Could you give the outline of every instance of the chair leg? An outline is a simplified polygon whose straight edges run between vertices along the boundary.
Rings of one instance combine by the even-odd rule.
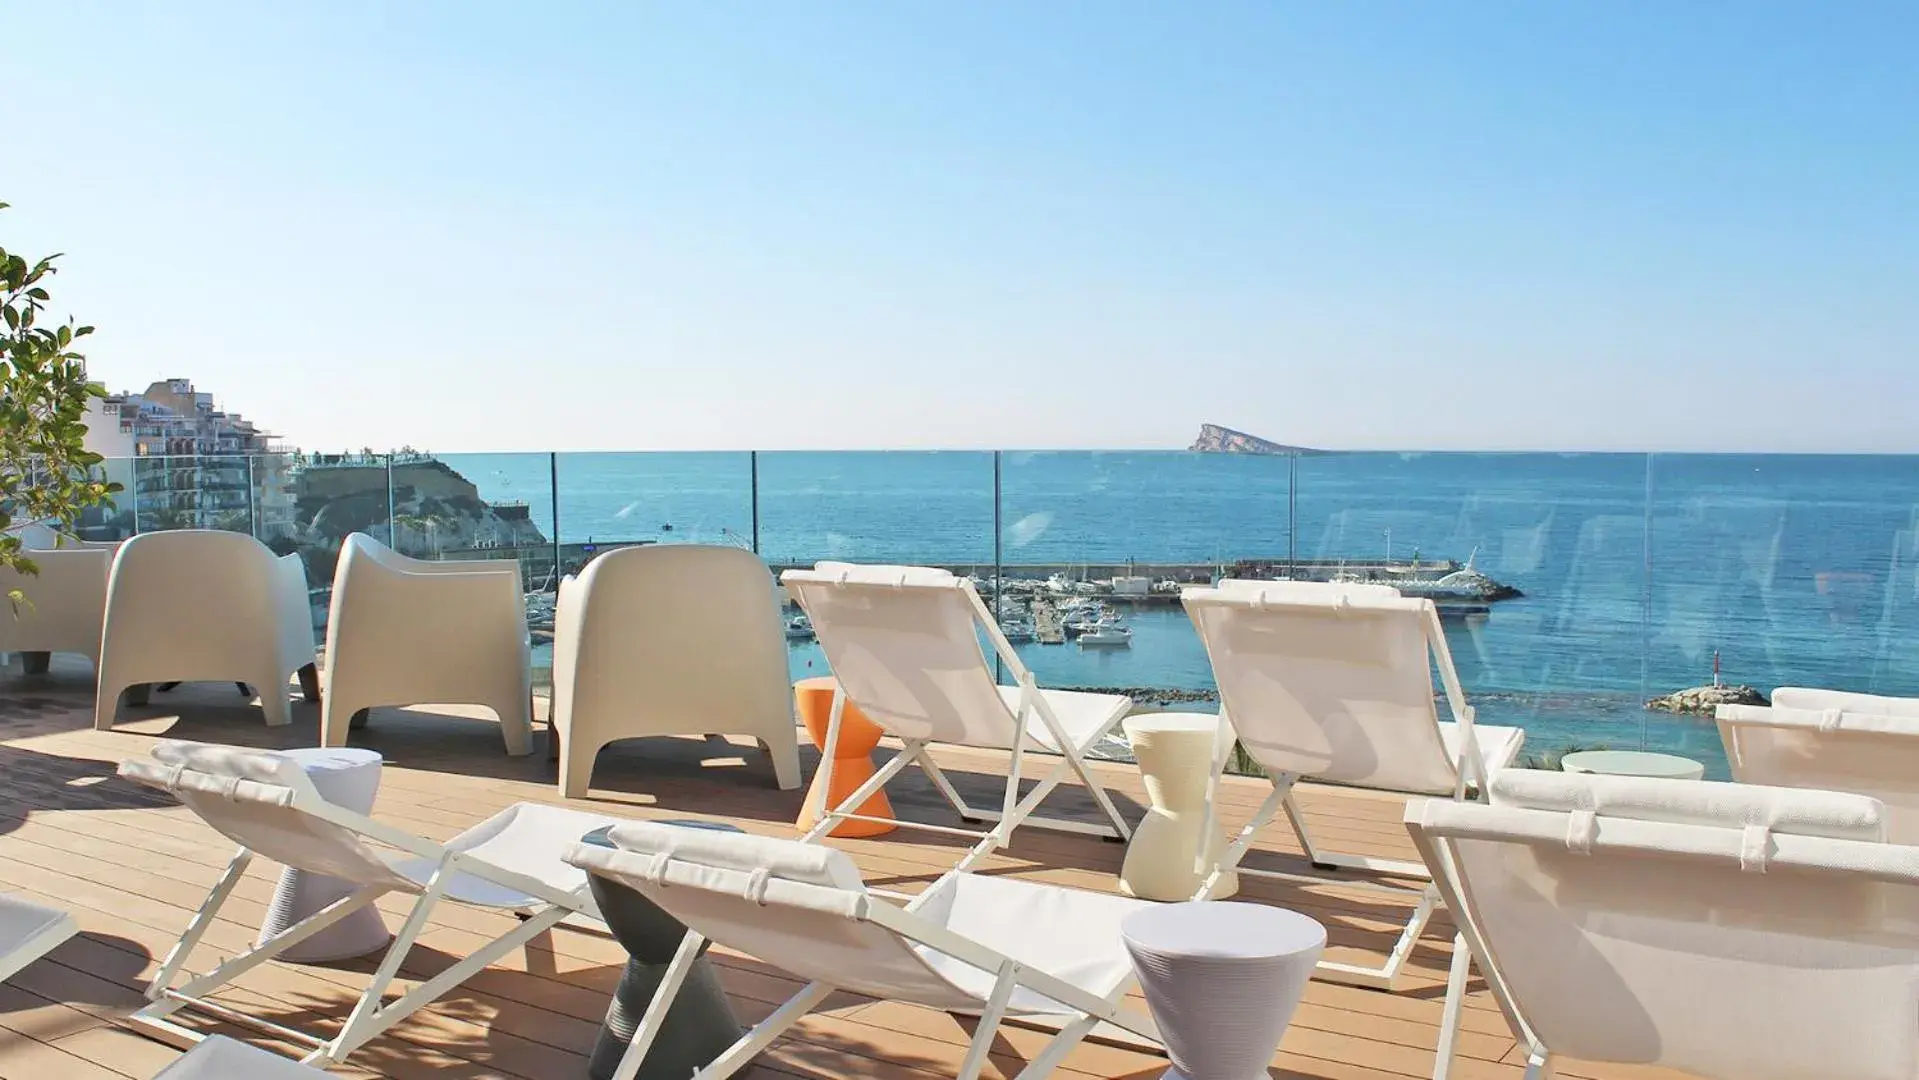
[[[51,652],[43,651],[30,651],[21,653],[23,674],[30,675],[47,674],[50,668]]]
[[[1463,932],[1455,936],[1453,947],[1454,951],[1450,968],[1438,1039],[1433,1080],[1448,1080],[1456,1051],[1456,1042],[1462,1017],[1463,1001],[1471,963],[1470,952]]]
[[[310,703],[318,703],[322,701],[319,673],[316,664],[309,663],[299,668],[298,675],[302,693],[306,701]]]
[[[125,701],[129,706],[144,707],[150,705],[150,694],[154,684],[140,683],[128,687],[125,692]],[[174,682],[175,687],[180,684]]]
[[[1018,983],[1019,965],[1009,961],[1000,969],[993,989],[978,1019],[976,1031],[959,1069],[956,1080],[977,1080],[988,1060],[989,1054],[1012,993]]]
[[[566,741],[561,759],[559,783],[561,795],[566,798],[585,798],[590,788],[590,779],[598,752],[604,747],[605,743],[589,743],[576,737]]]
[[[1543,1047],[1535,1046],[1531,1052],[1523,1080],[1553,1080],[1556,1070],[1550,1053]]]

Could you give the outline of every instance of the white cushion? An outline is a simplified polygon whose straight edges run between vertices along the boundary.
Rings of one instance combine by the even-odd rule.
[[[771,876],[802,883],[842,889],[865,890],[859,868],[843,852],[821,845],[719,830],[684,827],[652,822],[627,822],[614,827],[607,836],[616,847],[624,851],[665,856],[673,860],[747,873],[763,869]]]
[[[1493,806],[1561,812],[1590,811],[1602,818],[1727,827],[1760,826],[1780,834],[1864,841],[1884,841],[1885,826],[1881,804],[1873,798],[1851,794],[1696,781],[1553,772],[1541,770],[1509,769],[1493,774],[1489,784]]]
[[[959,579],[949,571],[930,567],[883,564],[859,564],[829,561],[817,563],[813,571],[836,581],[875,584],[958,585]]]
[[[152,757],[161,763],[215,776],[242,779],[289,788],[298,796],[303,795],[319,800],[319,793],[298,761],[275,751],[177,740],[163,740],[152,749]]]
[[[1837,708],[1845,711],[1909,717],[1919,717],[1919,698],[1904,698],[1815,688],[1781,687],[1774,691],[1771,702],[1775,707],[1820,710]]]

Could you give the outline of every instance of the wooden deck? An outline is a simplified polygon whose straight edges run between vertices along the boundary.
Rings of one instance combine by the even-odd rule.
[[[318,711],[302,703],[292,727],[269,731],[229,686],[190,686],[123,713],[117,731],[94,732],[88,669],[57,663],[51,676],[0,675],[0,888],[74,911],[83,933],[0,988],[0,1080],[147,1080],[177,1053],[119,1025],[142,1001],[141,988],[231,855],[231,845],[167,798],[118,780],[114,765],[165,736],[278,748],[314,744]],[[470,981],[357,1052],[338,1075],[399,1080],[569,1080],[580,1077],[625,954],[605,936],[561,928]],[[516,800],[560,803],[545,754],[508,760],[494,725],[439,712],[382,710],[359,740],[387,757],[376,817],[436,839],[445,839]],[[1273,1065],[1274,1077],[1379,1080],[1430,1077],[1452,931],[1442,916],[1428,931],[1399,994],[1313,982]],[[790,837],[802,792],[780,792],[758,751],[694,739],[648,739],[611,747],[600,757],[592,797],[568,805],[623,816],[720,818],[756,833]],[[971,1022],[929,1010],[841,995],[781,1040],[746,1077],[951,1077],[970,1036]],[[291,1027],[338,1022],[372,969],[365,961],[333,966],[267,965],[225,996],[231,1004]],[[1329,926],[1331,954],[1377,959],[1389,947],[1404,909],[1363,891],[1258,882],[1247,894],[1308,912]],[[986,872],[1111,891],[1124,849],[1093,839],[1030,830]],[[1344,790],[1311,788],[1302,795],[1312,826],[1350,850],[1412,858],[1396,801]],[[875,886],[915,892],[957,858],[950,839],[902,830],[879,840],[841,842]],[[421,980],[505,927],[507,917],[445,904],[404,969],[404,980]],[[1471,999],[1456,1078],[1519,1078],[1522,1059],[1502,1018],[1482,991]],[[255,865],[191,966],[251,945],[278,869]],[[714,955],[743,1022],[757,1021],[798,988],[793,978],[751,959],[716,949]],[[1060,1077],[1153,1078],[1166,1068],[1164,1058],[1090,1042],[1069,1057]],[[957,781],[987,802],[999,763],[990,754],[940,754]],[[1047,1036],[1008,1027],[999,1040],[988,1075],[1013,1076]],[[894,803],[903,815],[950,823],[945,806],[917,776],[900,784]],[[1101,766],[1124,810],[1136,815],[1145,798],[1131,768]],[[1237,827],[1263,794],[1262,785],[1236,781],[1227,794],[1226,823]],[[1652,1078],[1651,1070],[1591,1070],[1572,1065],[1561,1076]],[[1297,849],[1275,829],[1263,858]],[[1092,804],[1073,789],[1062,804],[1083,815]],[[405,904],[382,904],[394,926]]]

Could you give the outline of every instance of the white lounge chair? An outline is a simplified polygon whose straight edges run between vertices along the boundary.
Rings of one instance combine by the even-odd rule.
[[[529,940],[576,912],[597,918],[583,874],[559,859],[568,844],[615,820],[538,804],[519,803],[440,845],[328,803],[295,761],[273,752],[184,742],[161,742],[148,759],[126,761],[118,771],[125,778],[171,792],[209,825],[241,846],[147,989],[150,1003],[128,1018],[137,1029],[183,1046],[201,1035],[168,1019],[183,1007],[258,1029],[311,1049],[302,1061],[326,1066],[343,1060],[362,1044]],[[338,1032],[325,1039],[254,1018],[208,998],[232,980],[386,894],[398,892],[418,898],[363,994]],[[176,987],[172,983],[257,854],[291,867],[354,882],[358,890],[255,947]],[[388,1004],[381,998],[442,899],[524,914],[521,924]]]
[[[806,842],[631,822],[610,831],[613,848],[579,844],[565,857],[587,871],[636,890],[689,928],[612,1080],[632,1080],[661,1027],[673,998],[707,938],[809,980],[803,989],[697,1074],[694,1080],[719,1080],[736,1072],[836,989],[980,1017],[957,1076],[972,1080],[980,1074],[1004,1017],[1048,1017],[1062,1023],[1059,1032],[1019,1075],[1043,1078],[1101,1021],[1158,1041],[1151,1019],[1121,1007],[1135,976],[1120,935],[1120,920],[1149,902],[991,876],[951,873],[903,908],[866,891],[857,867],[842,852]]]
[[[1880,805],[1866,796],[1685,781],[1513,770],[1493,777],[1491,806],[1432,799],[1408,804],[1404,819],[1469,945],[1455,955],[1434,1076],[1443,1080],[1450,1068],[1469,961],[1476,962],[1528,1058],[1527,1080],[1550,1078],[1558,1055],[1596,1062],[1668,1067],[1705,1080],[1912,1080],[1919,1057],[1914,988],[1919,985],[1919,848],[1885,843]]]
[[[822,563],[812,570],[788,570],[780,579],[807,613],[839,686],[829,719],[827,743],[819,768],[829,774],[814,784],[822,799],[830,787],[832,753],[847,700],[886,733],[900,739],[904,748],[836,807],[823,806],[808,841],[826,835],[843,820],[868,820],[854,811],[906,767],[918,764],[965,822],[995,822],[986,832],[900,820],[897,825],[978,840],[956,867],[966,871],[1009,842],[1020,825],[1121,839],[1130,838],[1131,830],[1085,762],[1085,755],[1126,716],[1133,703],[1125,696],[1041,689],[1010,645],[970,582],[941,569]],[[969,805],[930,756],[933,743],[1003,750],[1012,754],[999,808]],[[1078,777],[1107,819],[1106,825],[1035,816],[1035,808],[1070,774]],[[1022,799],[1018,794],[1028,751],[1055,752],[1061,758]],[[977,637],[982,632],[1016,686],[999,686]]]
[[[1900,714],[1868,710],[1874,703],[1863,695],[1842,695],[1834,699],[1846,704],[1819,708],[1800,708],[1718,705],[1716,719],[1733,778],[1740,783],[1849,792],[1870,796],[1884,803],[1890,841],[1919,845],[1919,708]]]
[[[1206,898],[1226,871],[1315,884],[1334,883],[1327,877],[1240,866],[1258,833],[1283,809],[1312,866],[1323,871],[1345,869],[1428,880],[1427,868],[1416,862],[1334,852],[1313,838],[1291,792],[1301,778],[1338,783],[1408,795],[1446,795],[1462,800],[1517,756],[1523,744],[1523,729],[1476,725],[1458,680],[1433,602],[1403,597],[1387,586],[1334,583],[1227,581],[1211,588],[1188,588],[1181,597],[1209,655],[1222,705],[1207,811],[1211,816],[1234,739],[1266,772],[1274,789],[1212,867],[1195,898]],[[1435,889],[1342,878],[1337,883],[1416,898],[1415,909],[1383,965],[1374,968],[1322,959],[1319,974],[1333,980],[1391,990],[1439,900]],[[1436,667],[1453,721],[1439,721],[1431,676]]]
[[[281,557],[247,534],[212,530],[181,530],[139,534],[121,544],[109,579],[99,662],[95,727],[111,730],[122,694],[132,687],[143,696],[148,685],[195,681],[231,681],[258,692],[268,727],[291,723],[288,683],[297,672],[308,701],[319,700],[315,642],[304,565],[298,553]]]
[[[68,912],[34,903],[14,896],[0,894],[0,983],[5,981],[79,932],[77,924]]]
[[[755,738],[770,756],[779,789],[797,788],[801,773],[786,650],[769,570],[756,554],[738,548],[700,545],[650,545],[609,551],[591,560],[578,578],[562,581],[556,605],[553,674],[553,728],[560,757],[560,791],[568,799],[586,796],[597,752],[613,741],[656,735],[739,735]]]
[[[37,573],[29,575],[10,569],[0,569],[0,654],[20,652],[25,673],[45,672],[53,652],[84,655],[97,669],[109,574],[116,544],[91,544],[63,536],[44,526],[30,525],[13,533],[21,540],[25,555],[36,565]],[[17,609],[7,603],[7,597],[16,589],[27,598]]]
[[[152,1080],[315,1080],[329,1075],[323,1071],[223,1036],[215,1035],[207,1037],[191,1050],[162,1070]]]
[[[364,725],[369,708],[427,703],[480,705],[496,713],[509,756],[532,752],[530,651],[519,565],[515,560],[427,561],[404,556],[363,533],[354,533],[344,542],[337,562],[331,599],[322,700],[322,746],[345,746],[350,728]]]
[[[1856,712],[1889,715],[1919,716],[1919,698],[1889,696],[1820,688],[1794,687],[1787,686],[1776,688],[1771,697],[1771,704],[1776,707],[1803,709],[1824,709],[1835,708]]]

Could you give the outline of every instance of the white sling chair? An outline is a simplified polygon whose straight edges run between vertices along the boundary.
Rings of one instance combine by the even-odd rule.
[[[1466,798],[1470,787],[1483,791],[1487,775],[1512,763],[1524,741],[1519,728],[1477,726],[1463,693],[1432,601],[1404,598],[1388,586],[1335,583],[1227,581],[1211,588],[1189,588],[1181,596],[1210,659],[1223,706],[1206,814],[1214,815],[1219,786],[1235,738],[1266,772],[1274,789],[1212,867],[1196,898],[1206,898],[1227,871],[1312,884],[1335,884],[1329,877],[1238,866],[1258,834],[1282,808],[1313,867],[1325,871],[1348,869],[1419,879],[1431,878],[1420,863],[1333,852],[1314,840],[1291,791],[1304,778],[1407,794]],[[1434,888],[1340,879],[1336,883],[1416,898],[1416,908],[1383,965],[1376,968],[1321,960],[1318,973],[1331,980],[1391,990],[1439,900]],[[1431,679],[1436,666],[1452,718],[1450,723],[1438,720]]]
[[[366,1041],[576,912],[597,918],[583,873],[559,860],[567,844],[615,819],[529,803],[516,804],[441,845],[325,802],[296,762],[275,752],[183,742],[161,742],[150,759],[124,761],[120,776],[173,793],[207,824],[241,846],[147,989],[150,1003],[128,1018],[135,1028],[174,1044],[189,1045],[203,1036],[167,1018],[185,1007],[311,1048],[302,1062],[327,1066],[340,1062]],[[418,897],[366,989],[337,1033],[324,1039],[252,1017],[207,998],[241,975],[390,892]],[[173,981],[257,854],[304,871],[343,879],[358,886],[356,891],[255,947],[174,988]],[[382,996],[442,899],[524,914],[521,924],[391,1002],[382,1005]],[[368,847],[369,840],[395,851]]]
[[[1855,710],[1855,706],[1870,706],[1870,701],[1852,701],[1844,706],[1801,708],[1719,705],[1715,714],[1733,778],[1740,783],[1849,792],[1877,798],[1884,804],[1889,839],[1896,843],[1919,844],[1919,709],[1905,715]]]
[[[70,913],[0,893],[0,983],[5,981],[76,934],[79,928]]]
[[[847,701],[905,747],[837,807],[821,806],[818,823],[803,839],[822,838],[844,820],[871,820],[853,812],[904,769],[917,763],[966,822],[995,822],[985,832],[900,820],[898,826],[978,839],[956,868],[966,871],[1009,842],[1020,825],[1126,840],[1131,830],[1083,759],[1132,708],[1129,697],[1039,689],[969,581],[933,568],[822,563],[813,570],[788,570],[780,579],[806,612],[838,683],[815,791],[829,791],[834,746]],[[929,755],[932,743],[1009,751],[1011,756],[1000,808],[970,806]],[[1108,819],[1108,825],[1034,816],[1033,811],[1069,774],[1077,776]],[[1018,793],[1027,751],[1057,752],[1062,758],[1022,800]],[[1016,686],[998,686],[976,633],[983,632]]]
[[[1493,776],[1491,806],[1433,799],[1409,804],[1404,819],[1470,946],[1455,954],[1434,1076],[1442,1080],[1449,1072],[1469,960],[1477,963],[1529,1060],[1525,1080],[1548,1079],[1560,1054],[1600,1063],[1664,1066],[1707,1080],[1912,1080],[1919,1072],[1919,1024],[1914,1018],[1919,978],[1919,848],[1885,843],[1879,803],[1865,796],[1686,781],[1512,770]]]
[[[845,854],[823,845],[650,823],[627,823],[610,831],[613,848],[579,844],[567,851],[568,862],[640,893],[689,928],[612,1080],[632,1080],[662,1026],[673,999],[708,938],[809,980],[804,988],[695,1075],[695,1080],[718,1080],[733,1075],[835,990],[980,1016],[977,1029],[960,1066],[958,1080],[975,1080],[985,1065],[1004,1017],[1044,1017],[1063,1023],[1058,1033],[1018,1075],[1043,1078],[1102,1021],[1158,1042],[1151,1020],[1120,1005],[1135,978],[1118,924],[1148,902],[999,877],[952,873],[903,908],[867,891],[856,866]]]

